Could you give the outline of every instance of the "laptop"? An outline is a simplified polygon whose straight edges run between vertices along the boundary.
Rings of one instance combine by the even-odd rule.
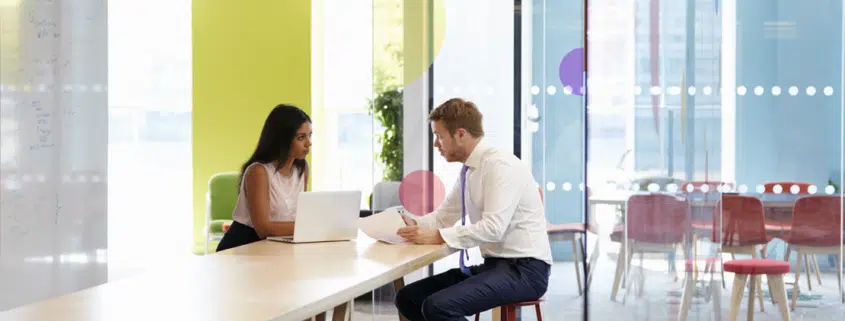
[[[290,243],[309,243],[353,240],[357,238],[360,201],[362,195],[361,191],[314,191],[299,193],[295,222],[294,235],[287,237],[267,237],[268,240]]]

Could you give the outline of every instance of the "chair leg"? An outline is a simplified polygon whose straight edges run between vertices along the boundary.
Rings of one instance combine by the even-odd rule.
[[[581,268],[579,263],[580,261],[579,256],[580,258],[578,247],[579,249],[578,242],[579,237],[576,235],[571,242],[572,246],[572,252],[578,289],[578,294],[580,297],[583,293],[581,273]]]
[[[693,272],[687,272],[684,282],[684,289],[682,295],[681,304],[679,308],[679,312],[678,321],[686,321],[687,319],[692,299],[695,293],[696,274]]]
[[[741,302],[743,297],[745,285],[748,280],[748,275],[742,274],[735,274],[731,297],[730,308],[728,318],[729,321],[735,321],[737,320]],[[753,302],[754,298],[750,296],[749,300]]]
[[[474,320],[477,321],[481,320],[480,319],[480,313],[476,313]]]
[[[812,279],[811,272],[813,269],[811,263],[810,264],[811,260],[810,256],[812,255],[805,255],[807,254],[803,255],[803,261],[806,268],[805,271],[807,278],[808,291],[812,291]]]
[[[803,253],[797,251],[797,262],[795,272],[794,282],[793,287],[791,299],[791,310],[794,311],[796,307],[797,303],[797,299],[799,290],[799,283],[804,255]]]
[[[539,302],[538,304],[533,305],[535,306],[536,316],[538,321],[542,321],[542,314]]]
[[[767,275],[767,279],[769,280],[771,287],[773,291],[771,294],[775,301],[781,313],[782,321],[790,321],[791,317],[789,308],[787,305],[787,301],[783,276],[778,274],[779,275]]]
[[[623,270],[625,263],[625,259],[627,256],[627,250],[623,243],[620,243],[620,247],[619,254],[617,257],[617,261],[615,275],[612,287],[611,296],[611,301],[616,301],[616,297],[618,293],[621,284],[625,282],[623,278],[625,277]]]
[[[813,265],[814,263],[814,268],[816,276],[818,283],[821,287],[822,284],[822,281],[820,273],[820,270],[816,254],[813,254],[812,257]]]

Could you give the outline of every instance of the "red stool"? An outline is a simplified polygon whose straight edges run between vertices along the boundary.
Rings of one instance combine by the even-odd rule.
[[[500,321],[517,321],[516,312],[516,307],[535,306],[536,316],[538,321],[542,321],[542,316],[540,307],[540,303],[545,300],[541,298],[541,299],[533,301],[527,301],[505,305],[500,307],[501,311]],[[480,317],[480,313],[475,314],[475,321],[479,321]]]
[[[723,268],[725,272],[731,272],[735,273],[735,277],[732,289],[729,317],[728,320],[733,321],[737,320],[740,305],[744,294],[744,289],[747,282],[749,289],[748,312],[748,321],[753,320],[754,307],[755,285],[758,282],[749,282],[749,276],[753,276],[766,275],[770,286],[772,299],[779,307],[783,321],[787,321],[791,320],[789,308],[787,305],[785,287],[783,279],[783,275],[789,273],[790,267],[788,262],[779,260],[761,259],[744,259],[725,262]]]

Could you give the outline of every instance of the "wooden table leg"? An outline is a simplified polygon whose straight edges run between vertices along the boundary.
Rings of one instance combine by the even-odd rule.
[[[394,292],[397,292],[405,286],[404,280],[404,276],[403,278],[396,279],[393,283],[394,288]],[[409,321],[409,320],[399,313],[399,320],[402,321]]]
[[[333,309],[332,317],[332,321],[347,321],[351,319],[352,307],[352,301],[344,303],[338,306]]]

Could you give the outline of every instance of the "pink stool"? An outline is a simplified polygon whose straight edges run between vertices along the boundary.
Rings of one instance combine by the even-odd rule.
[[[787,302],[783,275],[789,273],[790,267],[788,262],[779,260],[761,259],[744,259],[725,262],[723,268],[725,272],[731,272],[735,273],[735,277],[732,289],[729,317],[728,320],[733,321],[737,320],[740,305],[744,294],[744,289],[747,282],[749,289],[748,312],[748,321],[753,320],[754,306],[755,286],[756,282],[749,282],[749,276],[753,276],[766,275],[768,280],[772,298],[775,303],[779,307],[783,321],[787,321],[791,320],[789,308]]]

